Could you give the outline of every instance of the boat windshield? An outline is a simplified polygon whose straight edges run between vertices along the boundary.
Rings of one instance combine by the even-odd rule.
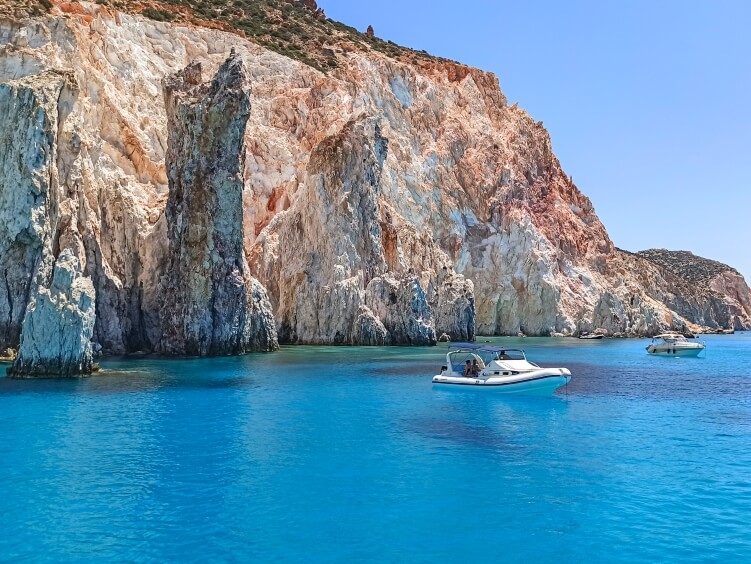
[[[663,335],[658,335],[653,338],[658,339],[667,342],[684,341],[688,341],[687,340],[684,335],[677,334],[661,334]]]
[[[507,350],[502,350],[497,353],[496,360],[526,360],[524,352],[520,350],[514,349]]]

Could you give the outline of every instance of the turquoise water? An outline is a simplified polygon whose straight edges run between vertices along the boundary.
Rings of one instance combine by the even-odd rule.
[[[529,358],[549,366],[570,367],[574,380],[551,398],[504,397],[498,394],[433,389],[430,379],[444,361],[445,348],[357,348],[289,347],[278,353],[224,359],[179,361],[135,360],[105,362],[103,375],[78,381],[13,381],[0,377],[0,560],[269,561],[579,561],[751,560],[751,334],[708,337],[705,359],[655,358],[644,353],[647,340],[489,339],[526,348]]]

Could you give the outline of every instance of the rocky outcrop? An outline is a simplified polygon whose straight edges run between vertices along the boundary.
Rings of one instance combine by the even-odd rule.
[[[76,185],[67,181],[76,178],[77,138],[70,117],[77,91],[76,79],[69,72],[50,70],[37,75],[25,76],[0,84],[0,215],[0,277],[0,349],[19,348],[18,355],[8,373],[14,377],[54,376],[72,376],[89,373],[94,369],[91,340],[95,321],[95,293],[91,279],[83,274],[86,252],[80,223],[85,223],[86,206]]]
[[[742,276],[733,268],[720,262],[697,256],[687,251],[670,251],[663,249],[649,249],[630,256],[645,259],[655,267],[666,280],[663,293],[658,298],[679,314],[697,325],[712,329],[729,329],[738,330],[751,329],[751,290]]]
[[[418,279],[414,276],[408,276],[399,280],[386,275],[377,277],[371,280],[367,287],[365,295],[365,303],[381,322],[389,335],[389,344],[432,345],[436,344],[436,332],[434,326],[432,312]]]
[[[243,244],[243,194],[245,163],[245,133],[250,110],[250,90],[247,72],[241,58],[233,51],[209,85],[201,82],[201,63],[192,64],[181,72],[167,78],[164,85],[169,134],[166,160],[170,190],[166,210],[166,218],[169,241],[169,260],[162,282],[163,304],[161,310],[162,334],[158,350],[169,355],[215,355],[238,354],[255,350],[273,350],[278,347],[274,322],[266,292],[261,284],[250,276]]]
[[[667,270],[680,277],[688,283],[696,285],[708,285],[715,277],[727,272],[738,274],[736,270],[729,266],[717,261],[697,256],[688,251],[671,251],[664,249],[648,249],[635,254]]]
[[[50,287],[39,288],[29,305],[24,319],[19,352],[13,364],[8,370],[9,375],[16,378],[54,376],[76,376],[89,374],[96,369],[93,357],[92,337],[95,319],[95,292],[91,279],[82,275],[81,265],[70,249],[65,249],[57,259]]]
[[[441,337],[445,337],[445,340],[460,341],[472,341],[475,337],[475,322],[476,318],[474,288],[472,281],[460,276],[447,268],[440,273],[437,281],[438,285],[433,299],[430,304],[435,318],[435,324],[442,332]]]
[[[51,253],[51,241],[54,228],[52,216],[58,205],[55,187],[58,126],[58,100],[64,85],[64,77],[52,72],[0,84],[0,349],[18,347],[22,321],[34,289],[33,281],[46,254]]]

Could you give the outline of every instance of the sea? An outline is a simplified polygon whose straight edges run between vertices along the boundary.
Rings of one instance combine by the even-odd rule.
[[[646,339],[586,341],[574,339],[480,337],[478,341],[525,349],[529,358],[543,366],[568,366],[574,379],[551,397],[506,396],[493,391],[435,388],[430,381],[444,363],[447,346],[385,348],[286,346],[279,352],[204,360],[114,359],[103,361],[101,374],[85,379],[20,381],[0,377],[0,562],[581,562],[587,559],[605,562],[751,562],[751,333],[702,337],[708,346],[699,358],[652,357],[645,352]]]

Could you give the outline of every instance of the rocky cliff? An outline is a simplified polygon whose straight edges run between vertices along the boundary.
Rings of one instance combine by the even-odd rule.
[[[243,197],[245,162],[245,133],[250,110],[250,91],[247,74],[241,58],[233,50],[210,84],[202,83],[201,63],[196,63],[165,79],[164,88],[168,122],[168,147],[166,157],[169,185],[169,195],[165,213],[169,239],[165,269],[160,290],[163,300],[160,311],[161,331],[158,349],[165,354],[205,356],[242,353],[254,350],[273,350],[278,347],[275,325],[266,291],[250,274],[243,245]]]
[[[0,267],[6,283],[0,285],[0,349],[18,346],[24,315],[37,287],[48,287],[54,262],[64,247],[73,249],[94,288],[96,318],[92,338],[108,353],[161,350],[170,353],[234,352],[246,348],[244,315],[263,311],[266,292],[280,342],[362,344],[432,343],[443,333],[466,340],[478,334],[570,334],[602,328],[611,334],[648,335],[668,328],[696,330],[698,326],[751,327],[748,310],[702,292],[662,265],[615,249],[591,204],[560,167],[546,129],[517,106],[508,104],[494,75],[389,44],[326,19],[315,3],[281,2],[240,2],[232,11],[216,10],[218,3],[150,2],[53,2],[49,10],[32,2],[0,17],[0,195],[5,222],[0,223]],[[196,85],[174,108],[162,85],[197,60],[206,76],[215,76],[233,48],[245,65],[245,79],[230,116],[212,111],[211,87]],[[204,137],[195,131],[212,121],[237,135]],[[730,282],[714,292],[737,292],[736,303],[748,303],[747,289]],[[266,323],[252,323],[260,342],[274,342]],[[225,242],[212,251],[208,233]],[[232,327],[212,345],[217,328]],[[45,280],[32,279],[43,262]],[[256,311],[244,297],[250,289]],[[218,296],[221,307],[207,306]]]
[[[663,249],[651,249],[637,253],[637,256],[645,259],[659,268],[669,277],[673,278],[673,286],[683,288],[683,292],[675,292],[664,300],[670,308],[688,317],[698,324],[712,328],[741,330],[748,329],[751,318],[751,291],[743,277],[738,271],[723,263],[697,256],[687,251],[670,251]]]

